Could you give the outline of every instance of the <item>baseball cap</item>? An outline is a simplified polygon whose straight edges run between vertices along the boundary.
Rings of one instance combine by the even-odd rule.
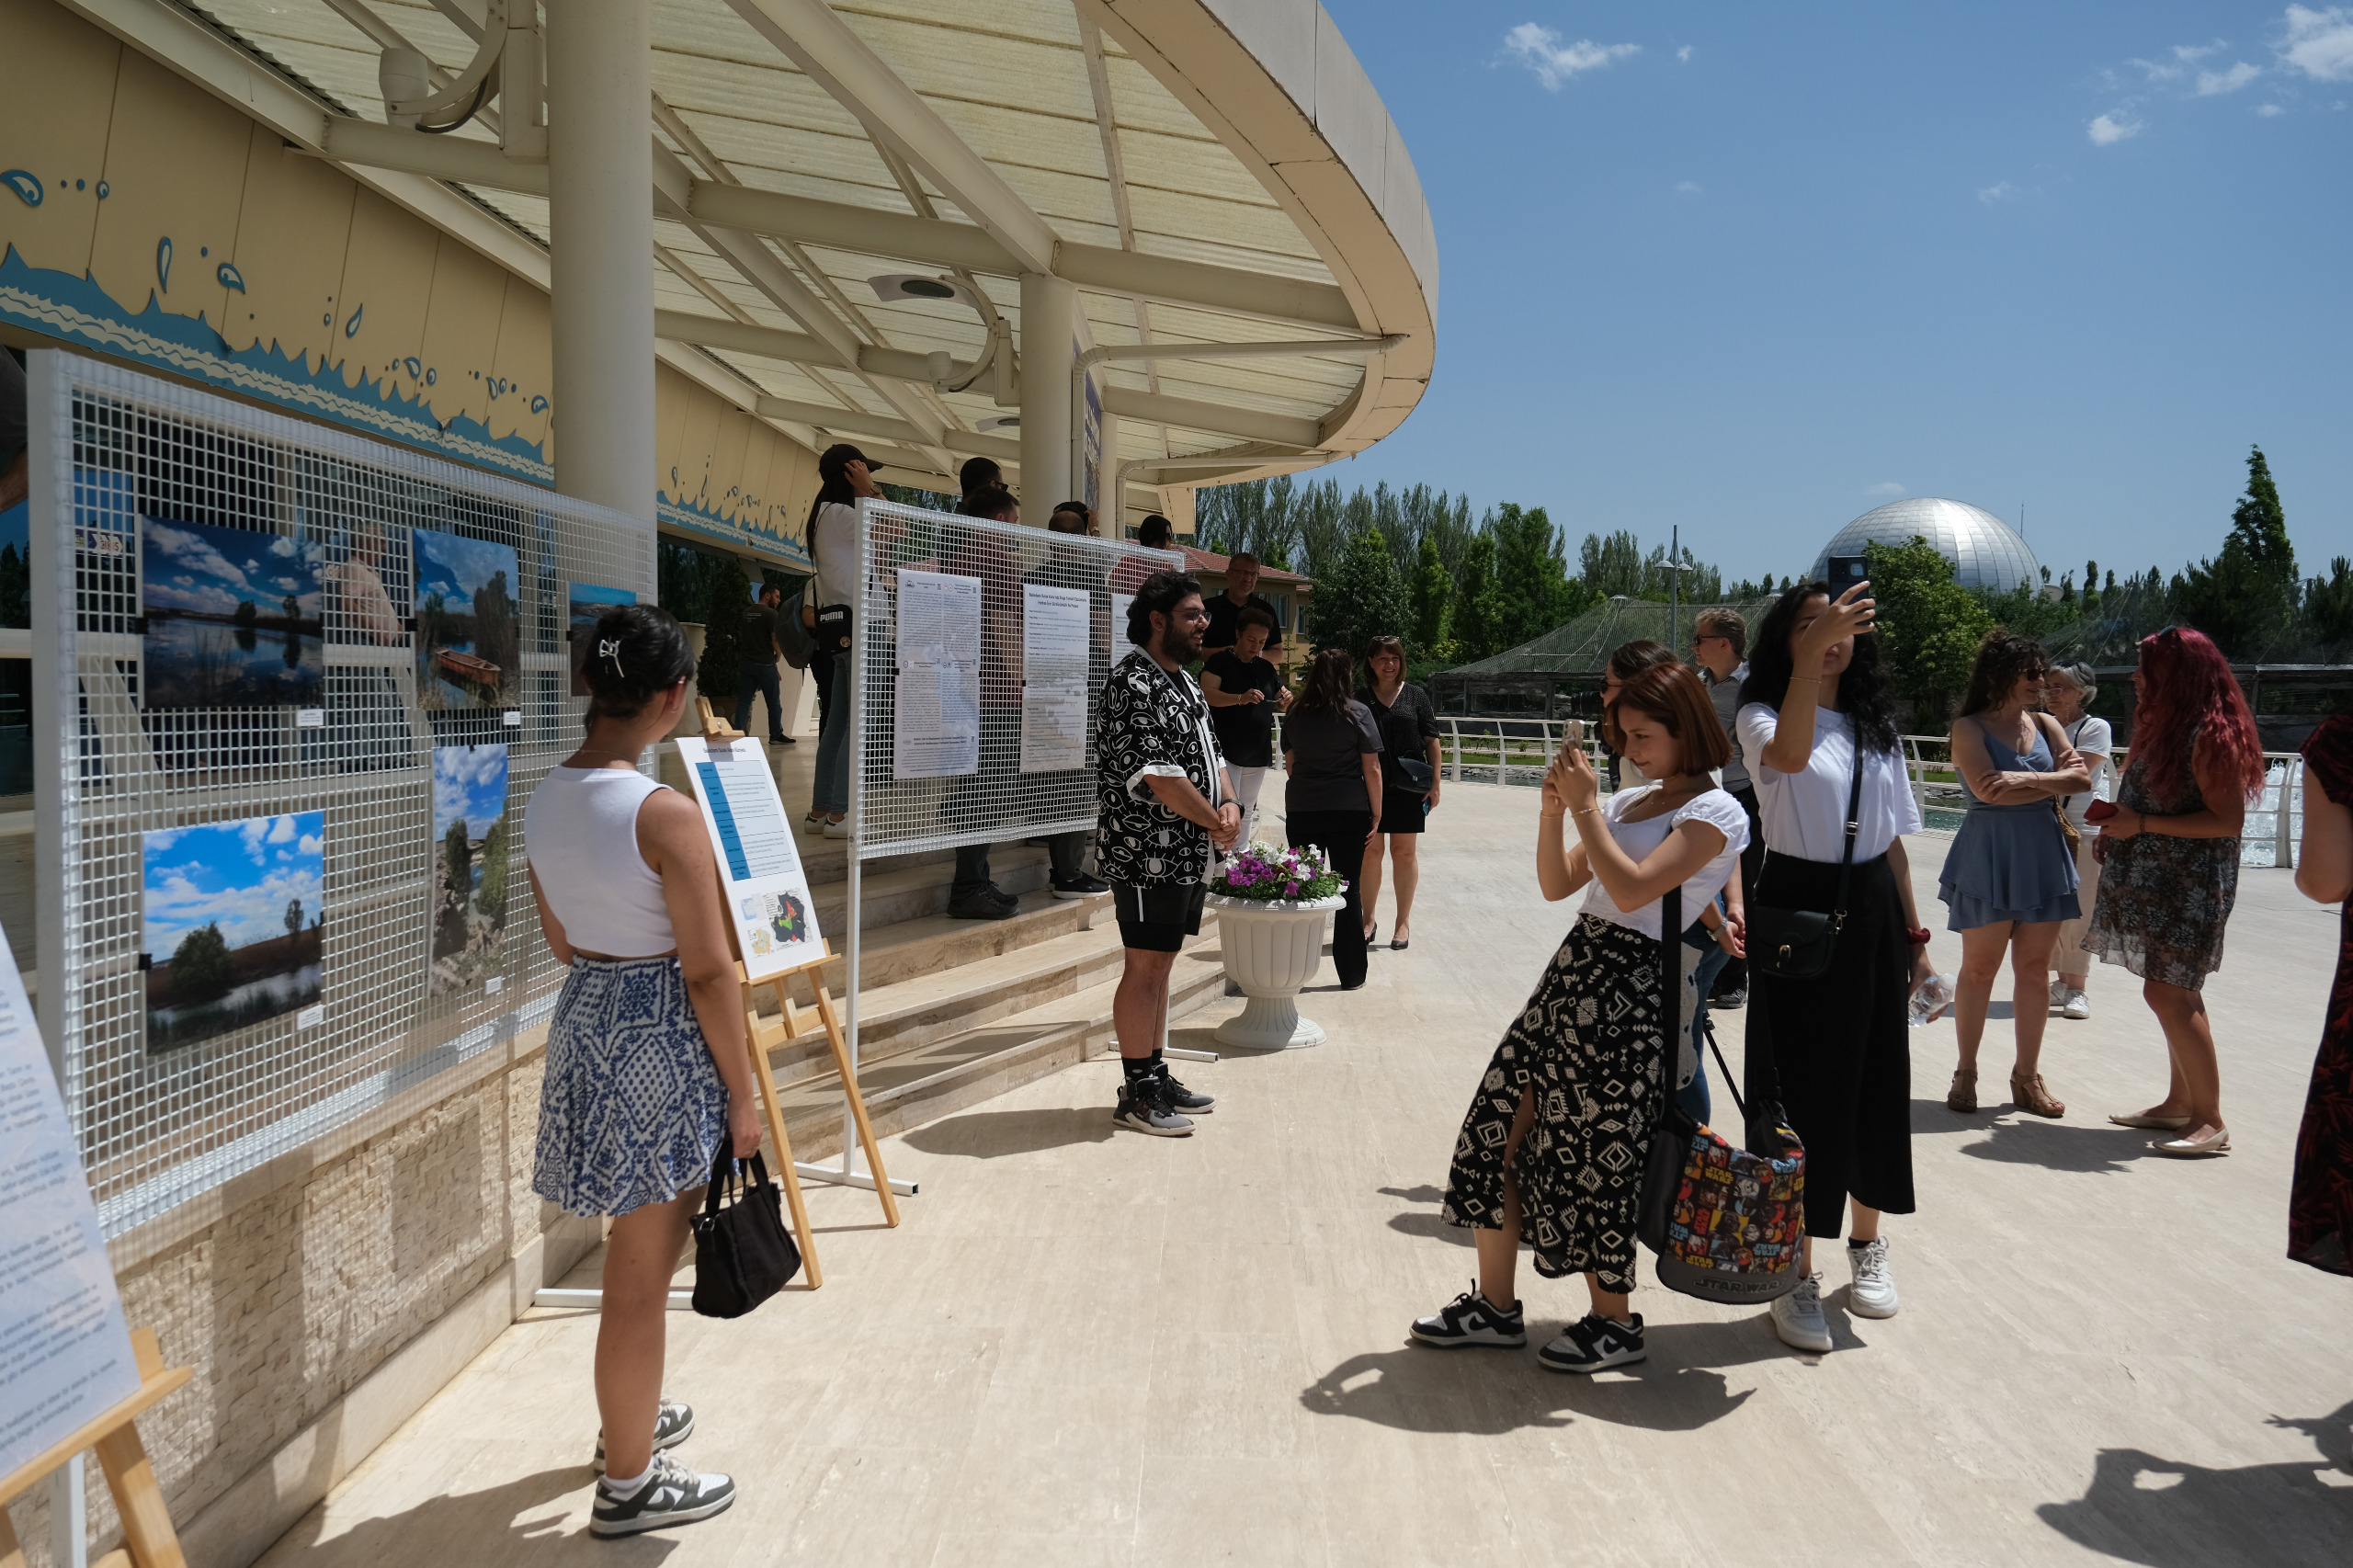
[[[826,449],[819,457],[818,467],[821,477],[831,480],[844,473],[848,463],[855,461],[863,462],[871,473],[882,466],[870,460],[856,446],[847,443],[838,443]]]

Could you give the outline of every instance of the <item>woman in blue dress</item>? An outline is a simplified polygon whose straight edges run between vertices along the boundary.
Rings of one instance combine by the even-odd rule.
[[[1977,1110],[1977,1060],[1994,985],[2006,950],[2012,966],[2016,1059],[2010,1080],[2012,1099],[2021,1110],[2054,1119],[2066,1108],[2045,1088],[2038,1063],[2048,1011],[2051,960],[2063,923],[2079,916],[2078,876],[2060,799],[2090,789],[2089,769],[2052,715],[2040,711],[2049,667],[2039,643],[1997,627],[1982,639],[1961,708],[1951,733],[1951,755],[1968,801],[1967,813],[1946,858],[1939,896],[1949,906],[1948,928],[1962,937],[1963,956],[1955,991],[1960,1058],[1947,1103],[1957,1113]]]

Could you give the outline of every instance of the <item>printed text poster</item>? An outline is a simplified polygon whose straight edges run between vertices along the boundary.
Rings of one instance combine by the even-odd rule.
[[[1022,657],[1020,773],[1075,771],[1085,766],[1092,598],[1086,590],[1025,585]]]
[[[823,958],[824,950],[811,892],[763,745],[748,739],[722,744],[681,735],[676,743],[699,801],[725,887],[726,904],[748,976],[756,981]]]
[[[972,775],[978,772],[980,661],[982,647],[982,582],[979,577],[904,570],[899,571],[893,776],[898,780]]]

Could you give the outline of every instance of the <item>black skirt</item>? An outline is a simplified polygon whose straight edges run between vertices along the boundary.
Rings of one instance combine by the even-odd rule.
[[[1847,1198],[1887,1213],[1906,1214],[1915,1210],[1910,1135],[1911,1116],[1907,1014],[1911,957],[1893,870],[1884,857],[1853,865],[1847,917],[1826,973],[1807,981],[1780,980],[1751,968],[1745,1073],[1751,1105],[1779,1098],[1805,1147],[1806,1233],[1826,1239],[1842,1234]],[[1747,900],[1753,904],[1827,912],[1834,909],[1840,869],[1836,863],[1802,860],[1773,851]]]

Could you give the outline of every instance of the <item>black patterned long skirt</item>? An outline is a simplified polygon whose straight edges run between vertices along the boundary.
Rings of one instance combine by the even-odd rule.
[[[1535,1120],[1511,1165],[1537,1272],[1548,1278],[1591,1271],[1604,1290],[1626,1294],[1633,1290],[1637,1210],[1651,1134],[1660,1111],[1664,1058],[1658,943],[1620,925],[1583,915],[1570,931],[1490,1062],[1463,1123],[1451,1165],[1441,1216],[1450,1224],[1500,1229],[1505,1214],[1504,1177],[1508,1137],[1521,1097],[1533,1093]]]

